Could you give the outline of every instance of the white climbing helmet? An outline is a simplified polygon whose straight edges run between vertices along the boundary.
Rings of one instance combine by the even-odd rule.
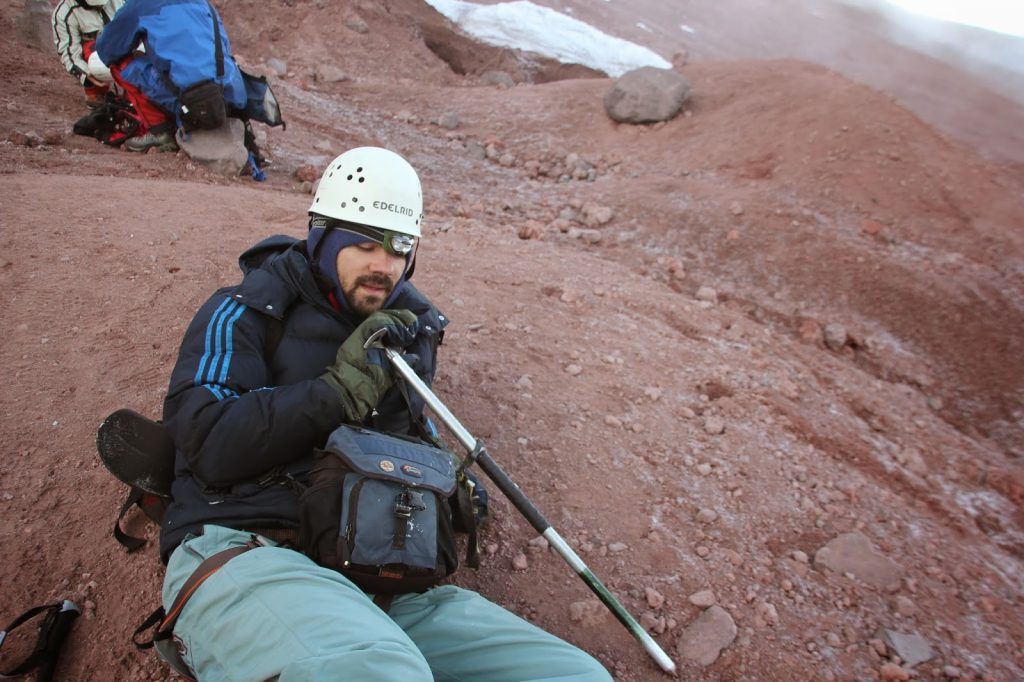
[[[404,158],[389,150],[376,147],[360,147],[345,152],[332,161],[322,176],[309,212],[324,217],[402,234],[417,239],[421,236],[422,192],[418,174]]]

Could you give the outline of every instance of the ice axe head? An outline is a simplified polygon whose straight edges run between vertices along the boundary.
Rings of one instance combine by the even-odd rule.
[[[398,373],[404,378],[408,380],[410,375],[415,376],[412,369],[417,366],[420,358],[417,354],[409,353],[403,355],[401,351],[384,344],[387,336],[387,328],[382,328],[371,335],[364,344],[364,349],[369,352],[376,350],[384,355]],[[379,361],[371,361],[379,364]]]
[[[368,338],[364,344],[364,349],[368,350],[372,348],[388,350],[384,343],[384,340],[387,335],[387,328],[381,328],[375,332]]]

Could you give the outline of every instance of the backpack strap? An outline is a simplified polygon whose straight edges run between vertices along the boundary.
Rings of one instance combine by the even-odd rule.
[[[77,606],[68,599],[62,602],[34,607],[20,615],[9,625],[0,632],[0,648],[10,632],[44,612],[47,614],[38,625],[38,637],[33,649],[27,657],[10,670],[0,671],[0,678],[21,676],[38,668],[36,679],[40,681],[52,679],[61,646],[73,622],[80,612]]]
[[[45,648],[45,640],[44,631],[50,627],[53,616],[60,604],[49,604],[31,608],[19,616],[5,628],[1,631],[4,637],[0,641],[0,647],[7,635],[39,614],[47,611],[51,611],[39,626],[40,635],[33,649],[25,659],[11,669],[0,672],[0,676],[5,678],[23,675],[34,669],[41,661]]]
[[[122,505],[114,524],[113,534],[116,539],[128,552],[132,552],[140,548],[145,545],[145,539],[129,535],[121,529],[121,523],[124,517],[131,508],[138,503],[141,509],[143,497],[146,493],[137,487],[132,486],[129,490],[127,497]]]
[[[127,534],[121,527],[121,522],[131,508],[137,505],[142,512],[152,521],[158,525],[162,522],[163,515],[170,502],[169,498],[151,493],[134,486],[130,486],[128,494],[115,521],[113,535],[122,546],[130,553],[145,545],[145,539]]]
[[[456,505],[462,526],[467,534],[467,544],[466,565],[474,569],[479,569],[477,529],[477,524],[466,473],[462,470],[458,475],[456,494]]]
[[[191,672],[174,645],[172,639],[174,627],[185,605],[201,584],[211,577],[230,560],[248,551],[265,545],[254,536],[244,545],[229,548],[212,555],[199,564],[180,589],[169,611],[165,613],[163,606],[155,610],[133,633],[132,640],[138,649],[145,650],[155,646],[163,658],[178,672],[190,679],[194,679]],[[140,642],[138,637],[148,630],[152,631],[150,638]]]
[[[216,66],[216,81],[222,79],[225,73],[223,49],[221,40],[220,25],[216,11],[210,3],[208,3],[213,26],[215,62]],[[168,72],[163,72],[162,75],[166,83],[176,97],[180,96],[181,90],[173,82],[170,78]]]
[[[216,75],[215,82],[218,82],[224,77],[225,73],[223,47],[221,41],[220,23],[218,20],[218,16],[212,4],[208,2],[213,27],[214,41],[214,49],[216,69]],[[176,100],[180,99],[183,91],[171,80],[169,71],[161,71],[161,75],[166,85],[174,95]],[[175,113],[176,122],[180,129],[182,126],[179,113]]]
[[[216,73],[218,82],[223,77],[225,72],[224,65],[224,60],[220,29],[220,23],[216,11],[210,3],[208,3],[213,23],[213,28],[215,48]]]

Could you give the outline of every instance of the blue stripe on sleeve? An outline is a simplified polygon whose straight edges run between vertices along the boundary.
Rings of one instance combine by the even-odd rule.
[[[238,392],[231,389],[223,384],[227,380],[233,351],[233,333],[235,324],[245,311],[246,307],[230,298],[226,298],[217,308],[211,317],[205,332],[204,353],[199,363],[194,379],[194,385],[206,387],[218,401],[239,396]]]
[[[225,324],[228,318],[235,310],[235,305],[234,301],[230,301],[228,306],[224,310],[216,324],[213,335],[213,351],[208,368],[203,378],[205,383],[214,383],[218,364],[221,359]]]
[[[203,384],[202,386],[208,390],[212,394],[216,397],[218,401],[226,399],[238,397],[239,394],[235,391],[227,387],[216,384]]]
[[[223,311],[234,303],[231,299],[226,299],[217,309],[213,315],[207,327],[205,339],[204,354],[200,361],[194,380],[195,385],[201,385],[203,382],[203,374],[207,364],[211,359],[212,344],[211,343]]]
[[[234,324],[243,313],[246,307],[240,305],[239,304],[237,312],[226,322],[226,334],[225,343],[226,351],[218,382],[222,384],[226,381],[233,351],[232,341]]]

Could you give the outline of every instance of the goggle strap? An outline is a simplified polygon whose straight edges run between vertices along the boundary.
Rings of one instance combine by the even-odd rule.
[[[366,225],[319,217],[311,219],[310,228],[315,229],[319,228],[324,230],[324,234],[319,241],[311,258],[315,262],[319,254],[320,249],[326,240],[326,235],[333,229],[338,229],[373,240],[390,253],[403,256],[409,255],[414,249],[418,242],[417,238],[404,233],[387,230]],[[400,242],[408,243],[408,247],[404,252],[394,247],[396,238]]]

